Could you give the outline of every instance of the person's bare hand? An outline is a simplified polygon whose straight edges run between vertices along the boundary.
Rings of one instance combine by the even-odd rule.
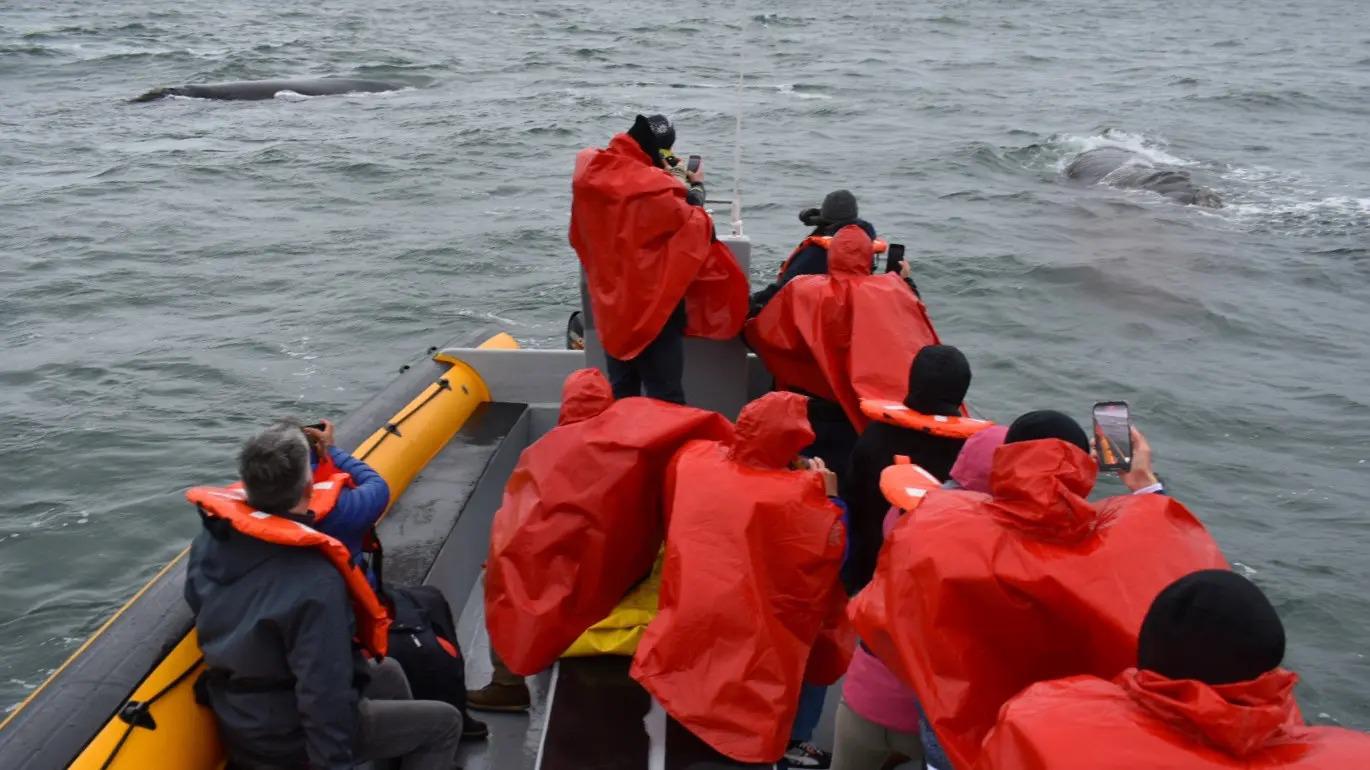
[[[911,264],[907,261],[901,261],[899,264],[899,273],[902,278],[907,279],[911,279]]]
[[[1158,483],[1158,479],[1154,472],[1152,450],[1144,435],[1134,425],[1131,429],[1132,452],[1131,469],[1125,472],[1119,472],[1119,477],[1130,490],[1136,491]]]
[[[330,421],[322,418],[320,422],[324,427],[322,431],[312,427],[305,427],[303,430],[318,453],[321,455],[326,453],[328,448],[334,446],[334,424]]]
[[[808,469],[817,472],[823,477],[825,488],[825,493],[830,497],[835,497],[837,494],[837,478],[834,472],[827,467],[825,461],[818,457],[815,457],[808,460]]]
[[[702,164],[702,162],[695,172],[686,171],[686,178],[691,185],[703,183],[704,175]]]

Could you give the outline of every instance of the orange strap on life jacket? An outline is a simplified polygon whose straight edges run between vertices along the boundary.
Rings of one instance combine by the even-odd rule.
[[[316,523],[323,520],[336,505],[343,490],[357,486],[350,475],[340,470],[328,455],[324,454],[320,458],[313,472],[313,484],[310,501],[310,510]],[[229,485],[226,489],[239,490],[244,489],[241,481]]]
[[[778,281],[788,269],[793,259],[802,251],[812,245],[816,245],[827,251],[834,236],[824,236],[812,235],[805,238],[790,254],[782,263],[777,274]],[[888,248],[887,242],[878,239],[873,241],[873,254],[881,254],[886,252]]]
[[[227,522],[239,534],[279,545],[316,549],[326,557],[343,578],[353,607],[357,640],[365,650],[375,658],[384,658],[388,647],[388,634],[391,621],[389,613],[371,586],[364,571],[355,564],[347,546],[336,539],[298,521],[257,511],[246,502],[246,493],[239,484],[228,487],[196,487],[187,491],[186,496],[205,516]],[[350,476],[337,473],[334,466],[332,477],[322,482],[316,481],[309,508],[320,519],[331,510]]]
[[[927,415],[912,409],[903,403],[873,399],[862,399],[860,405],[862,413],[870,419],[895,426],[919,431],[940,437],[956,439],[966,439],[994,425],[992,421],[960,416]]]
[[[913,464],[908,456],[895,455],[895,464],[887,467],[882,471],[880,479],[880,488],[883,495],[889,503],[907,512],[916,509],[922,502],[928,492],[941,488],[942,484],[937,478],[917,464]]]

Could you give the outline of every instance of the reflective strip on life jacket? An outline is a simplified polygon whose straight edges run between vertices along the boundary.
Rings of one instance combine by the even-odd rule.
[[[994,425],[992,421],[960,416],[928,415],[915,411],[903,403],[871,399],[862,399],[860,405],[862,413],[870,419],[895,426],[919,431],[940,437],[956,439],[966,439]]]
[[[784,276],[794,258],[802,251],[812,245],[816,245],[825,250],[829,249],[833,236],[824,236],[812,235],[805,238],[782,263],[777,274],[777,280]],[[873,255],[886,253],[888,246],[887,241],[873,239]]]
[[[889,503],[907,512],[914,510],[920,505],[928,492],[941,488],[942,484],[937,478],[917,464],[913,464],[908,456],[899,455],[895,458],[895,464],[887,467],[882,471],[880,479],[880,488],[883,495]]]
[[[236,531],[248,537],[285,546],[314,548],[324,555],[343,578],[353,607],[357,640],[366,651],[376,658],[384,657],[387,650],[390,615],[367,579],[365,572],[356,565],[347,546],[335,539],[301,522],[255,510],[246,501],[246,493],[239,484],[231,487],[196,487],[187,491],[186,496],[205,516],[225,521]],[[331,510],[343,488],[350,482],[350,475],[334,473],[327,480],[316,483],[310,499],[310,509],[320,519]]]

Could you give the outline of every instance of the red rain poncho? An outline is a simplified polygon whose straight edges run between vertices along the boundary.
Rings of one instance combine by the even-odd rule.
[[[1370,767],[1370,735],[1346,729],[1304,726],[1292,693],[1298,677],[1280,668],[1247,682],[1213,686],[1191,680],[1171,680],[1153,672],[1130,669],[1113,682],[1085,676],[1035,684],[1008,703],[986,741],[977,770],[1257,770],[1264,768],[1291,770],[1362,770]]]
[[[1095,462],[1078,447],[1052,438],[1005,445],[996,450],[991,477],[992,496],[962,491],[934,491],[887,536],[872,582],[852,601],[852,616],[862,640],[915,692],[955,768],[971,768],[1003,702],[1034,682],[1082,674],[1111,678],[1136,662],[1140,624],[1158,593],[1173,581],[1196,570],[1228,567],[1220,550],[1198,519],[1172,498],[1154,494],[1113,497],[1094,505],[1087,501],[1098,471]]]
[[[663,528],[661,485],[670,458],[684,443],[696,439],[726,440],[732,436],[732,425],[715,413],[644,398],[612,399],[607,381],[596,369],[572,373],[564,388],[560,424],[524,451],[506,486],[503,501],[493,520],[485,581],[486,619],[492,645],[511,671],[529,676],[548,667],[589,627],[604,618],[631,587],[649,573],[661,547]]]
[[[800,276],[790,281],[746,327],[746,339],[776,380],[777,388],[796,388],[816,397],[838,402],[858,432],[870,421],[860,410],[861,398],[900,402],[907,396],[907,378],[914,356],[923,347],[940,341],[921,301],[897,274],[871,275],[872,240],[858,225],[840,229],[829,247],[828,275]]]
[[[816,472],[787,470],[787,465],[814,437],[807,419],[807,400],[794,393],[770,393],[742,409],[733,442],[693,442],[678,453],[668,474],[667,539],[659,612],[640,643],[631,672],[672,717],[720,753],[741,762],[774,762],[784,753],[806,673],[818,683],[831,683],[845,670],[855,637],[843,627],[845,599],[837,577],[846,541],[839,508],[826,498],[822,477]]]
[[[671,314],[683,299],[686,305],[686,335],[727,340],[739,333],[748,311],[749,282],[727,246],[713,239],[713,224],[705,209],[688,204],[684,187],[672,176],[654,165],[632,137],[621,133],[613,138],[606,149],[586,149],[579,154],[573,179],[570,241],[584,268],[593,315],[605,351],[616,359],[631,360],[656,338]]]

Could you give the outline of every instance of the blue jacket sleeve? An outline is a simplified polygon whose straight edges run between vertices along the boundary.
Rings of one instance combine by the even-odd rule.
[[[390,493],[387,481],[364,462],[355,458],[335,447],[329,447],[329,455],[340,470],[349,474],[356,485],[341,494],[335,507],[320,526],[323,531],[353,547],[374,525],[389,504]]]
[[[844,545],[844,549],[842,561],[844,568],[851,553],[850,518],[850,512],[848,506],[841,497],[833,496],[828,499],[841,510],[841,521],[847,536]]]

